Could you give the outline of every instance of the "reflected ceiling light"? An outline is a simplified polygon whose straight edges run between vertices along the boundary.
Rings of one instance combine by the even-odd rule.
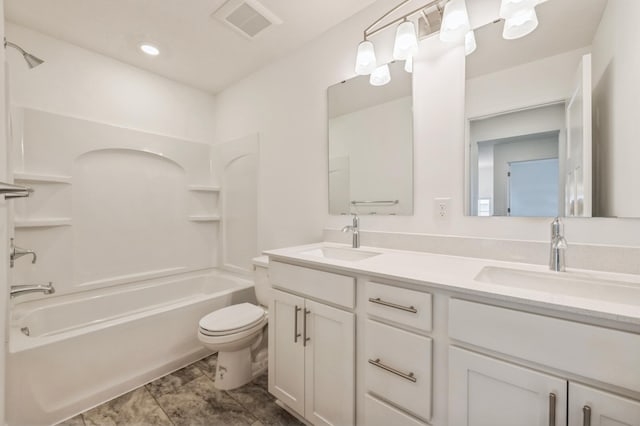
[[[418,49],[418,43],[415,26],[413,22],[406,20],[397,27],[393,53],[393,58],[396,60],[406,60],[411,55],[417,53]]]
[[[471,30],[465,0],[451,0],[445,5],[442,24],[440,32],[440,40],[446,42],[462,42],[464,39],[466,34]]]
[[[528,35],[536,29],[538,25],[538,20],[535,8],[528,9],[524,9],[517,12],[509,18],[506,18],[503,31],[503,39],[510,40],[517,39]]]
[[[403,0],[364,30],[363,40],[359,45],[357,51],[355,69],[356,74],[363,75],[371,74],[370,83],[376,85],[387,84],[390,80],[388,66],[384,65],[378,68],[373,44],[368,39],[378,33],[398,23],[393,50],[393,59],[398,60],[405,60],[405,70],[412,72],[412,56],[418,52],[418,40],[415,24],[409,18],[420,13],[425,19],[431,13],[435,13],[440,19],[442,15],[441,5],[444,0],[431,0],[418,8],[402,15],[383,24],[388,18],[412,0]],[[428,32],[432,33],[437,31],[437,27]],[[384,72],[385,78],[381,77]]]
[[[411,73],[413,72],[413,55],[409,55],[405,60],[404,69],[406,72]]]
[[[371,85],[376,86],[382,86],[390,82],[391,78],[390,76],[390,72],[388,64],[385,64],[378,67],[371,73],[369,81]]]
[[[371,74],[376,67],[376,58],[374,49],[374,45],[369,41],[365,39],[358,46],[356,60],[355,70],[356,74],[361,75],[366,75]]]
[[[5,37],[4,42],[5,49],[7,46],[13,48],[19,51],[23,56],[30,70],[45,62],[39,58],[34,55],[27,52],[21,47],[14,43],[7,41]]]
[[[465,36],[465,55],[467,56],[474,52],[476,50],[477,46],[477,45],[474,32],[473,30],[468,32]]]
[[[518,12],[525,10],[533,9],[539,2],[538,0],[501,0],[500,15],[501,18],[506,19],[510,18]]]
[[[144,53],[151,56],[157,56],[161,53],[160,52],[159,48],[151,44],[147,43],[143,43],[139,45],[140,50]]]

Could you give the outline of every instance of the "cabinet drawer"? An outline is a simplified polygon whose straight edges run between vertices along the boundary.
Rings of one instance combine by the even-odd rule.
[[[426,331],[431,331],[432,327],[432,298],[431,294],[410,290],[388,285],[371,282],[366,282],[367,308],[367,314]]]
[[[355,308],[355,279],[352,277],[287,264],[271,260],[269,268],[270,281],[273,287],[288,290],[351,309]]]
[[[367,319],[365,354],[368,363],[365,367],[365,382],[366,390],[426,420],[431,417],[432,347],[432,342],[429,338]]]
[[[414,418],[368,394],[365,394],[365,420],[364,424],[368,426],[426,426],[427,424]]]
[[[637,364],[640,357],[640,335],[561,319],[478,303],[455,299],[451,299],[449,309],[449,333],[451,338],[455,339],[543,365],[640,392],[640,369]]]

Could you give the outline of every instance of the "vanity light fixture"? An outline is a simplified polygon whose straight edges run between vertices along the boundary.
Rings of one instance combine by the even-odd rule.
[[[375,69],[371,74],[369,82],[373,86],[383,86],[391,81],[390,72],[388,64],[383,64]]]
[[[373,43],[365,39],[358,45],[356,61],[355,72],[359,75],[369,75],[375,70],[376,66],[376,59],[374,47]]]
[[[536,29],[538,25],[538,19],[535,7],[539,2],[539,0],[501,0],[500,15],[505,21],[503,32],[503,38],[509,40],[517,39],[526,36]]]
[[[467,56],[471,54],[476,50],[477,46],[475,35],[473,30],[470,30],[465,36],[465,55]]]
[[[161,53],[160,52],[159,48],[151,44],[147,43],[143,43],[139,45],[140,50],[144,53],[150,56],[157,56]]]
[[[396,60],[405,60],[410,56],[418,52],[418,42],[416,34],[416,30],[413,22],[405,19],[405,21],[400,24],[397,28],[393,52],[393,58]]]
[[[413,72],[413,55],[409,55],[405,61],[404,69],[406,72],[411,73]]]
[[[355,71],[357,75],[371,75],[370,83],[374,85],[382,85],[391,81],[388,66],[384,65],[378,66],[373,43],[368,38],[398,23],[393,50],[393,59],[398,60],[405,60],[405,70],[412,73],[413,65],[413,57],[418,51],[418,38],[415,24],[410,18],[420,13],[427,20],[426,9],[437,8],[438,17],[438,25],[442,14],[441,5],[447,0],[432,0],[418,8],[407,13],[382,25],[384,21],[412,0],[403,0],[403,1],[383,15],[364,30],[363,41],[358,45],[356,58]],[[436,32],[437,28],[429,32]]]
[[[464,40],[466,35],[471,29],[468,15],[465,0],[451,0],[445,5],[442,26],[440,33],[440,40],[447,42],[460,42]]]

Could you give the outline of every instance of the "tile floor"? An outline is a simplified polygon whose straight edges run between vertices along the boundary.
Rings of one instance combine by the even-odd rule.
[[[213,355],[206,358],[81,414],[58,425],[60,426],[147,425],[169,426],[204,425],[244,425],[255,426],[280,425],[284,426],[303,425],[282,408],[275,404],[274,399],[267,391],[267,373],[263,374],[247,385],[231,391],[221,391],[214,388],[215,369],[217,357]]]

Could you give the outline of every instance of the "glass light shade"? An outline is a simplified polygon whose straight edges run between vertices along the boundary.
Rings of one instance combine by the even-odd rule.
[[[440,40],[446,42],[460,42],[464,40],[466,33],[471,30],[465,0],[450,0],[445,6],[442,25],[441,24],[440,36]]]
[[[517,39],[526,36],[536,29],[538,25],[538,20],[535,8],[519,11],[511,17],[505,20],[503,32],[503,38],[509,40]]]
[[[372,73],[376,67],[376,58],[373,43],[367,40],[365,40],[358,45],[355,69],[356,74],[361,75],[367,75]]]
[[[374,86],[383,86],[391,81],[390,71],[387,63],[378,67],[371,73],[370,78],[370,84]]]
[[[470,31],[466,34],[465,39],[465,55],[467,56],[474,52],[476,50],[477,46],[474,31]]]
[[[411,73],[413,72],[413,55],[409,55],[405,60],[404,69],[406,72]]]
[[[538,0],[501,0],[500,17],[506,19],[510,18],[518,12],[534,8],[539,2]]]
[[[393,58],[396,60],[404,60],[409,56],[416,53],[418,49],[418,43],[414,24],[410,21],[403,21],[397,28],[393,52]]]

